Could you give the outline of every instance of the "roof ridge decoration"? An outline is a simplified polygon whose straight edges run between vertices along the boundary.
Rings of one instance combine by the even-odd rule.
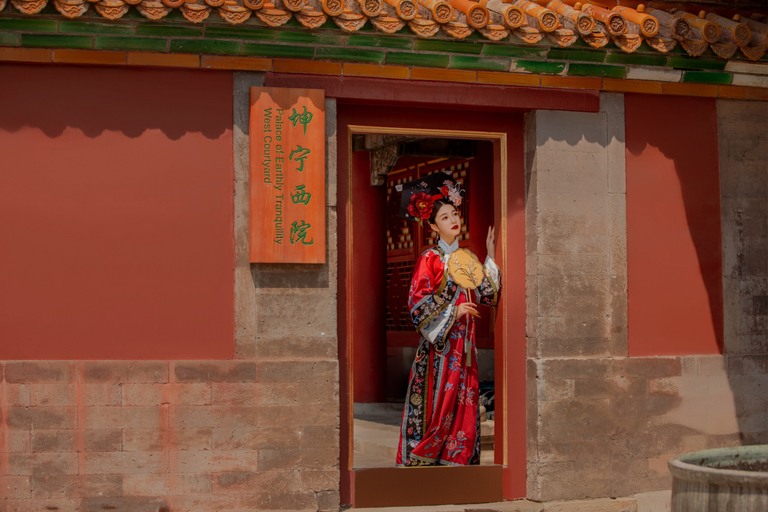
[[[737,14],[731,19],[703,10],[696,14],[679,9],[661,9],[637,3],[634,8],[619,4],[617,0],[591,0],[596,3],[582,3],[576,0],[50,0],[63,16],[71,19],[83,16],[91,6],[104,18],[114,20],[121,19],[133,5],[147,19],[160,20],[177,8],[189,22],[200,23],[207,19],[215,8],[220,18],[233,25],[244,23],[253,15],[268,26],[277,27],[286,23],[293,17],[306,28],[315,29],[325,24],[329,16],[343,32],[357,32],[369,21],[376,29],[389,34],[396,33],[407,25],[420,38],[430,38],[442,31],[454,39],[462,39],[477,31],[488,40],[501,41],[511,34],[528,44],[536,44],[545,37],[560,47],[569,47],[580,38],[590,46],[600,49],[612,41],[627,54],[636,51],[644,41],[658,52],[668,53],[679,44],[690,56],[700,56],[709,48],[722,59],[730,59],[739,50],[752,61],[762,58],[768,47],[768,25],[743,14]],[[15,9],[26,15],[38,14],[48,4],[49,0],[10,0]],[[0,11],[6,6],[7,0],[0,0]]]

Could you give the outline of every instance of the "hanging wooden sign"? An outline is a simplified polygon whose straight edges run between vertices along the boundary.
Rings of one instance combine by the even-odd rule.
[[[250,261],[261,263],[324,263],[326,251],[326,230],[325,213],[326,191],[325,168],[325,120],[324,90],[252,87],[250,91]]]

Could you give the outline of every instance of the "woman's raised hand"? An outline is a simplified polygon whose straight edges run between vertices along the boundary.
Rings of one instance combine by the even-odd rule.
[[[487,255],[492,258],[496,257],[495,256],[495,245],[494,241],[495,237],[495,227],[489,226],[488,234],[486,241]]]
[[[466,314],[470,314],[476,317],[481,317],[477,311],[476,306],[473,302],[463,302],[457,306],[457,318],[460,318]]]

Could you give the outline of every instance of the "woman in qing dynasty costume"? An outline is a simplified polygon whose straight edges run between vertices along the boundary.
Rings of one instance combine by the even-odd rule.
[[[410,217],[429,221],[431,229],[440,235],[438,245],[423,252],[416,263],[409,294],[409,306],[412,319],[421,337],[410,373],[396,462],[398,466],[461,465],[479,464],[480,453],[479,387],[473,316],[478,316],[475,303],[468,300],[472,293],[480,304],[496,306],[500,292],[500,271],[491,257],[494,253],[494,228],[489,228],[486,244],[488,256],[482,268],[482,279],[473,291],[460,287],[449,271],[448,260],[455,251],[466,251],[458,248],[458,236],[461,232],[461,219],[457,207],[461,202],[461,191],[453,180],[446,178],[442,187],[437,187],[438,194],[430,194],[433,190],[412,195],[408,209]],[[476,263],[479,271],[479,260],[466,250]]]

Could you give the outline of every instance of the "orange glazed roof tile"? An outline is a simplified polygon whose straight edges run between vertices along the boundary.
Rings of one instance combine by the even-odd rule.
[[[561,47],[569,47],[580,38],[592,47],[600,48],[612,41],[626,53],[633,53],[644,41],[658,52],[668,53],[679,44],[690,56],[699,56],[709,48],[721,58],[730,59],[738,50],[753,61],[762,58],[768,46],[768,29],[764,12],[741,12],[725,17],[718,13],[692,9],[689,4],[679,5],[649,1],[646,5],[630,0],[594,0],[590,3],[573,0],[180,0],[9,0],[16,10],[27,15],[37,15],[50,1],[65,18],[79,18],[92,8],[102,17],[113,20],[123,17],[133,7],[148,20],[160,20],[176,8],[191,23],[201,23],[214,13],[232,25],[240,24],[254,16],[264,25],[275,27],[286,24],[292,17],[309,29],[319,28],[330,19],[344,32],[356,32],[369,21],[378,31],[395,34],[407,25],[419,38],[431,38],[441,31],[454,39],[463,39],[476,31],[489,40],[498,41],[512,35],[528,44],[535,44],[546,38]],[[5,7],[7,0],[0,0],[0,11]]]

